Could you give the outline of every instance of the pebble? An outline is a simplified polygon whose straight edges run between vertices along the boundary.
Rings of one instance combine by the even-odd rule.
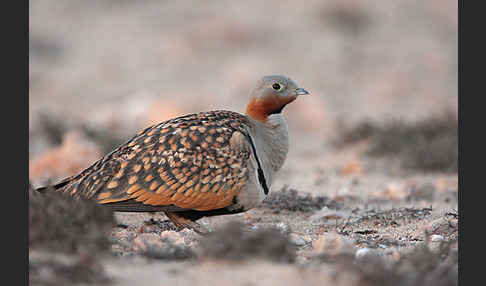
[[[365,256],[371,253],[371,250],[368,248],[360,248],[356,251],[355,256],[356,258],[360,258]]]
[[[276,228],[283,233],[283,234],[291,232],[290,231],[290,226],[286,223],[282,222],[278,222],[280,223],[276,224]]]
[[[289,237],[290,242],[293,244],[297,246],[303,246],[307,244],[308,243],[305,239],[298,235],[294,233],[291,233]]]
[[[441,235],[439,235],[433,234],[435,235],[431,235],[430,240],[430,241],[434,242],[443,241],[444,239],[445,238]]]

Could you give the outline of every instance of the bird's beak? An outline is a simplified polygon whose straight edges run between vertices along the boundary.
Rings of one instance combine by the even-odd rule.
[[[298,88],[294,90],[294,93],[297,95],[306,95],[310,93],[306,91],[306,90],[302,88]]]

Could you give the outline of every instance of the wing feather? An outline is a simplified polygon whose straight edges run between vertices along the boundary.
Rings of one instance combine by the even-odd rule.
[[[183,209],[208,210],[222,208],[230,205],[248,179],[247,167],[251,151],[250,143],[245,139],[248,135],[246,117],[237,113],[228,111],[214,111],[188,115],[177,118],[149,127],[78,175],[68,184],[64,184],[60,190],[73,195],[95,200],[101,204],[108,204],[115,209],[126,209],[130,211],[137,211],[161,209],[169,207]]]

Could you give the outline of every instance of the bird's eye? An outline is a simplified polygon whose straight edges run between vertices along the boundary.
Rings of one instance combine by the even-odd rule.
[[[277,91],[281,91],[279,90],[283,89],[283,86],[278,83],[274,83],[272,86],[273,89]]]

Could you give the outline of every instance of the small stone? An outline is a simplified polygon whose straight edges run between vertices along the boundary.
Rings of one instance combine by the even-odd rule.
[[[371,253],[371,250],[368,248],[360,248],[356,251],[355,256],[357,258],[361,258]]]
[[[450,219],[449,218],[448,223],[451,228],[458,228],[458,222],[457,218],[452,218],[454,219]]]
[[[291,233],[289,237],[290,242],[295,245],[298,246],[303,246],[307,244],[308,242],[300,236],[294,233]]]
[[[445,238],[441,235],[437,235],[435,234],[430,236],[430,241],[433,242],[443,241],[444,239]]]
[[[290,231],[290,227],[287,223],[281,222],[277,224],[276,223],[276,227],[280,232],[284,234],[288,234],[291,230]]]

